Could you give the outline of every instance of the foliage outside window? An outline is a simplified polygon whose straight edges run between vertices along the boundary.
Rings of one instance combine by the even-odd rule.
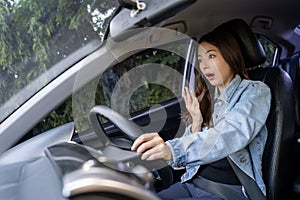
[[[117,0],[88,0],[84,1],[70,0],[15,0],[7,1],[0,1],[0,92],[0,111],[1,109],[0,121],[5,119],[28,99],[51,81],[57,76],[62,73],[89,53],[99,47],[104,38],[108,23],[116,10],[118,4]],[[34,135],[73,120],[72,117],[72,102],[69,98],[64,104],[51,113],[36,126],[31,132]],[[79,50],[84,50],[84,54],[75,54]]]
[[[71,0],[15,0],[7,1],[0,1],[0,97],[0,108],[1,110],[0,121],[3,120],[28,99],[57,76],[65,71],[71,65],[62,62],[69,59],[69,56],[81,48],[89,47],[93,44],[94,49],[98,47],[102,40],[110,18],[116,9],[117,1],[105,1],[89,0],[83,1]],[[76,54],[79,57],[73,58],[73,64],[79,60],[81,55]],[[94,50],[90,47],[89,51]]]
[[[261,65],[264,66],[274,66],[278,60],[278,54],[277,56],[278,48],[278,47],[268,39],[265,37],[261,35],[258,35],[258,38],[262,45],[265,51],[266,55],[266,60],[264,64]]]
[[[130,70],[142,65],[154,63],[155,64],[160,64],[168,66],[177,71],[178,73],[183,74],[184,64],[185,60],[176,54],[168,51],[157,49],[148,49],[132,56],[120,63],[105,71],[103,75],[97,80],[98,85],[95,96],[95,103],[86,101],[86,105],[79,105],[83,107],[79,110],[90,110],[92,105],[104,105],[111,106],[111,92],[120,78]],[[144,85],[136,89],[130,97],[130,114],[163,102],[176,97],[174,93],[168,88],[162,85],[144,82]],[[36,127],[33,131],[34,134],[40,133],[43,130],[47,130],[58,125],[62,122],[72,121],[72,99],[70,98],[62,105],[54,111]],[[82,118],[74,124],[77,125],[76,130],[77,133],[90,129],[90,125],[88,119],[88,113],[82,113]],[[158,71],[156,74],[156,79],[160,79],[164,81],[171,81],[174,86],[180,90],[182,85],[182,77],[178,80]],[[87,101],[93,99],[91,91],[89,91],[91,87],[89,84],[80,90],[81,96],[85,96]],[[186,43],[173,48],[181,48],[186,50]],[[123,115],[122,110],[117,110]],[[104,81],[104,77],[106,77],[106,81]],[[105,122],[104,118],[102,118],[103,122]],[[94,82],[89,83],[94,85]]]
[[[86,105],[82,105],[83,103],[76,103],[76,115],[80,115],[75,120],[75,125],[77,129],[78,133],[83,132],[90,129],[90,125],[88,121],[88,113],[93,105],[105,105],[111,107],[125,117],[129,117],[148,109],[154,105],[156,105],[176,97],[181,93],[185,60],[175,53],[171,51],[165,50],[158,48],[151,48],[135,54],[123,61],[107,69],[92,85],[96,83],[96,86],[85,86],[77,97],[83,97]],[[181,42],[169,43],[166,48],[173,50],[176,48],[186,52],[188,44],[186,40]],[[161,67],[165,67],[171,70],[168,72],[156,70]],[[94,92],[95,98],[91,97],[91,93],[90,88],[98,88]],[[148,81],[147,75],[151,76],[153,81]],[[121,91],[121,94],[115,91],[118,86]],[[144,72],[139,73],[139,70],[144,70],[149,71],[145,74]],[[128,74],[135,76],[131,79]],[[173,76],[174,71],[178,76]],[[117,96],[112,95],[117,94]]]
[[[141,53],[133,56],[129,58],[123,62],[115,66],[104,73],[99,83],[99,91],[96,98],[96,104],[103,105],[111,106],[111,92],[117,82],[122,76],[135,67],[143,65],[149,63],[157,63],[169,66],[181,73],[183,69],[183,62],[181,58],[177,55],[175,53],[171,53],[167,51],[154,49],[149,49]],[[130,109],[129,113],[133,113],[140,110],[154,105],[175,97],[173,93],[167,88],[162,85],[164,84],[159,85],[145,81],[143,86],[137,88],[130,98]],[[159,72],[155,73],[156,79],[162,79],[166,81],[172,80],[172,77],[168,77],[168,74],[164,74]],[[179,89],[181,86],[181,80],[174,80],[174,84],[178,85]],[[105,81],[104,77],[110,76],[114,76],[115,80],[111,77],[109,81]],[[123,113],[121,110],[119,112]],[[144,78],[140,77],[142,79]]]

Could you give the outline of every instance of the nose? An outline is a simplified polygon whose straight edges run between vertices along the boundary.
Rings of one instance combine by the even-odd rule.
[[[204,70],[209,68],[209,65],[206,59],[204,59],[200,62],[199,63],[200,70]]]

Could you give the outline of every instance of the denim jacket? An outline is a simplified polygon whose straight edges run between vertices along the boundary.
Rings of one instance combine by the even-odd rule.
[[[179,138],[175,138],[166,142],[172,152],[173,160],[168,163],[175,169],[186,168],[186,173],[182,175],[181,180],[183,182],[191,179],[197,172],[200,166],[206,164],[219,160],[228,156],[235,164],[249,176],[254,179],[264,194],[266,194],[265,185],[262,178],[262,156],[267,137],[267,129],[265,124],[270,108],[271,96],[270,89],[261,81],[243,80],[237,74],[220,95],[216,87],[215,91],[213,121],[213,127],[199,132],[191,133],[190,130],[191,125],[187,127],[183,136]]]

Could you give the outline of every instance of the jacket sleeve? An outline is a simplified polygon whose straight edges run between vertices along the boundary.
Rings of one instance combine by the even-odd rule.
[[[251,142],[264,126],[270,109],[270,104],[271,96],[270,89],[262,82],[249,84],[239,95],[235,95],[233,100],[234,104],[232,105],[229,103],[226,110],[222,116],[221,115],[217,121],[214,117],[214,127],[202,132],[198,132],[191,134],[185,133],[183,137],[167,141],[166,144],[171,148],[173,159],[169,164],[174,167],[182,167],[188,164],[192,166],[206,164],[223,158],[233,153],[246,147]]]

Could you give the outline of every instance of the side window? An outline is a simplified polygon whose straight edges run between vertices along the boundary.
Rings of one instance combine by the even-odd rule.
[[[132,114],[141,110],[166,101],[179,96],[182,86],[185,59],[173,52],[161,49],[148,49],[132,56],[120,63],[105,71],[99,81],[96,97],[96,105],[106,105],[116,110],[125,116]],[[184,44],[178,45],[178,43],[174,44],[174,48],[178,48],[187,49],[186,41]]]
[[[63,104],[62,104],[54,110],[45,118],[36,125],[31,131],[32,131],[32,135],[36,135],[38,134],[59,126],[69,122],[73,121],[72,110],[72,100],[70,96]]]
[[[105,71],[98,79],[98,84],[96,92],[94,105],[105,105],[113,108],[125,116],[133,114],[144,109],[167,101],[177,97],[181,94],[184,67],[185,63],[185,59],[177,54],[170,50],[165,50],[157,48],[145,50],[130,57]],[[28,133],[26,137],[31,137],[38,134],[65,123],[73,121],[72,100],[72,96],[63,103],[40,122]],[[75,128],[75,133],[84,132],[91,128],[87,118],[88,114],[84,113],[80,119],[76,119]],[[183,51],[182,55],[185,55],[189,43],[185,40],[180,43],[170,44],[167,49],[177,49],[176,52]],[[89,100],[82,106],[87,108],[82,110],[89,111],[93,105],[90,105],[93,100]],[[92,87],[86,86],[83,90],[84,95],[86,90]],[[107,120],[101,119],[103,123]],[[85,97],[89,99],[94,97]],[[28,138],[23,138],[23,140]]]
[[[19,140],[17,144],[21,143],[35,136],[47,131],[51,129],[67,123],[73,121],[72,108],[72,101],[71,97],[70,97],[58,107],[50,113],[37,124],[29,131],[27,133],[24,137]]]
[[[266,53],[266,60],[264,64],[261,66],[275,66],[279,60],[279,47],[275,45],[272,41],[265,37],[265,36],[259,34],[257,35],[259,40],[263,46]]]

